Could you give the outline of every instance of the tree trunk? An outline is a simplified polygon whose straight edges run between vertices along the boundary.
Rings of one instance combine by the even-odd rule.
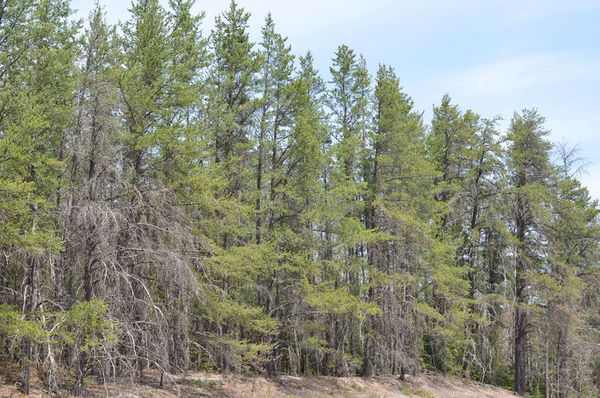
[[[519,197],[519,216],[517,220],[517,235],[518,243],[516,263],[516,278],[515,285],[516,301],[515,320],[514,343],[514,361],[515,383],[515,391],[519,394],[523,394],[525,389],[526,375],[526,343],[527,319],[524,307],[527,303],[525,291],[526,283],[524,279],[524,273],[526,269],[526,263],[524,250],[525,240],[525,232],[526,228],[524,220],[525,216],[522,210],[525,205]]]

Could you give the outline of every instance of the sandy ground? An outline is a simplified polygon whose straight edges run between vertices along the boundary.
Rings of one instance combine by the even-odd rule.
[[[285,397],[308,398],[342,397],[355,398],[408,398],[412,397],[429,398],[502,398],[515,397],[514,393],[497,387],[435,375],[407,376],[407,380],[402,382],[395,378],[387,377],[365,379],[357,377],[340,378],[326,377],[305,377],[283,376],[270,379],[260,376],[250,376],[191,373],[166,377],[164,387],[158,387],[158,372],[146,372],[143,385],[124,382],[117,384],[110,383],[105,385],[95,384],[90,378],[86,396],[95,397],[136,398],[214,397],[225,398],[276,398]],[[18,390],[18,383],[14,381],[19,373],[14,371],[10,381],[5,379],[8,372],[0,371],[0,398],[25,397]],[[40,380],[34,377],[30,397],[49,397]],[[67,390],[60,391],[58,397],[71,397]]]

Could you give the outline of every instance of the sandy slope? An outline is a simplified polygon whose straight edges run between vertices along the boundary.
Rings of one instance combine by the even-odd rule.
[[[515,396],[512,392],[492,386],[435,375],[422,375],[414,377],[407,376],[407,380],[403,382],[391,377],[366,379],[355,377],[344,378],[322,377],[303,377],[285,376],[269,379],[259,376],[235,376],[200,373],[190,373],[186,376],[177,376],[165,377],[165,385],[162,389],[158,385],[158,375],[154,373],[146,373],[143,385],[130,383],[109,384],[105,386],[93,384],[88,387],[88,396],[99,397],[144,398],[205,397],[219,397],[244,398],[248,397],[265,398],[293,397],[302,398],[346,397],[353,398],[373,398],[377,397],[398,398],[412,397],[431,398],[506,398]],[[0,397],[22,397],[17,388],[16,383],[9,383],[0,376]],[[45,397],[49,396],[43,389],[40,380],[34,380],[31,397]],[[58,395],[65,398],[70,396],[65,390]]]

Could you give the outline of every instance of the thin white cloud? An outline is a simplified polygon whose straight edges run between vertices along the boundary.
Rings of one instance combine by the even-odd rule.
[[[534,88],[544,88],[564,83],[569,80],[578,81],[600,78],[600,60],[588,60],[569,54],[533,54],[514,57],[484,64],[469,68],[460,72],[449,75],[436,79],[438,85],[445,85],[449,88],[484,98],[498,96],[515,95]]]
[[[583,10],[587,10],[591,11],[597,9],[599,5],[598,0],[579,0],[559,1],[537,0],[506,0],[500,3],[504,9],[510,10],[506,22],[513,25],[517,25],[531,23],[553,14],[558,14],[572,11]]]

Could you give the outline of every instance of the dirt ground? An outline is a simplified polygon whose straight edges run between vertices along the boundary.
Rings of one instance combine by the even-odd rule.
[[[189,373],[185,375],[165,375],[163,388],[159,387],[159,373],[150,371],[145,373],[143,385],[129,382],[109,383],[105,385],[94,383],[94,379],[88,378],[87,397],[140,398],[210,397],[221,398],[276,398],[285,397],[308,398],[377,398],[408,398],[412,397],[429,398],[506,398],[516,396],[512,392],[499,388],[474,382],[428,374],[410,377],[401,382],[397,378],[385,377],[366,379],[355,377],[340,378],[328,377],[306,377],[284,376],[268,379],[261,376],[226,375],[203,373]],[[8,371],[0,370],[0,398],[25,397],[18,391],[18,369]],[[43,384],[38,378],[33,377],[30,397],[38,398],[51,396],[44,389]],[[58,397],[71,397],[67,390],[61,390]]]

